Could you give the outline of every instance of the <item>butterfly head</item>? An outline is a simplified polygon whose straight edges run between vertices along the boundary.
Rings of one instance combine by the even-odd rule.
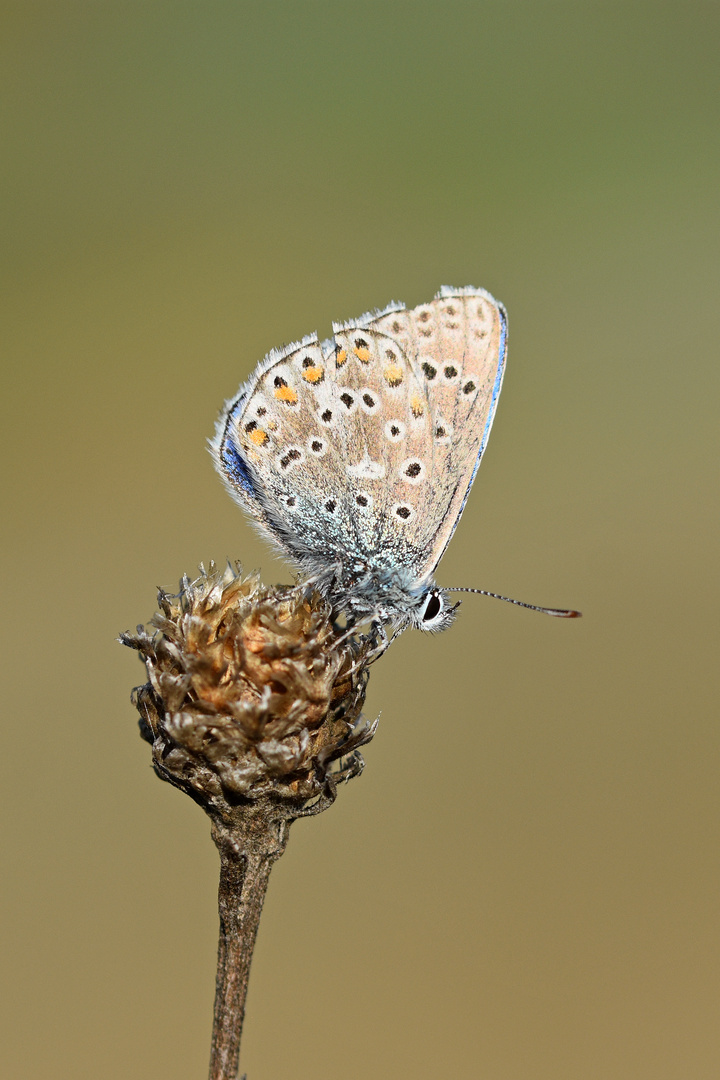
[[[447,592],[431,583],[418,587],[396,580],[387,590],[375,608],[374,617],[380,621],[394,624],[397,630],[412,628],[434,633],[447,629],[456,619],[459,602],[452,603]]]

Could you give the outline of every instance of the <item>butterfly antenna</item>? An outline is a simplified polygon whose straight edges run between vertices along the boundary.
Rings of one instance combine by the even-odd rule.
[[[520,601],[485,590],[473,588],[454,587],[448,588],[443,587],[443,591],[451,592],[460,592],[473,593],[490,597],[519,606],[546,614],[551,616],[565,618],[574,618],[581,617],[582,612],[575,610],[558,609],[534,605]]]

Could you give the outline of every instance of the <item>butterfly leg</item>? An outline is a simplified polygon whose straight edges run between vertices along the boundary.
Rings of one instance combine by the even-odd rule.
[[[389,637],[385,628],[385,624],[381,615],[373,621],[372,630],[379,642],[375,653],[369,663],[371,664],[381,657],[393,642],[408,628],[403,626],[394,630],[391,637]]]

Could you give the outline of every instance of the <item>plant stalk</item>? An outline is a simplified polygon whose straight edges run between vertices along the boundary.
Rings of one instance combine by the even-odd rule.
[[[218,897],[220,923],[214,1013],[209,1080],[237,1080],[240,1046],[250,969],[258,928],[272,865],[284,849],[286,836],[279,840],[277,821],[255,819],[252,830],[229,831],[214,826],[213,837],[220,853],[220,875]],[[286,834],[286,827],[281,826],[280,833]]]

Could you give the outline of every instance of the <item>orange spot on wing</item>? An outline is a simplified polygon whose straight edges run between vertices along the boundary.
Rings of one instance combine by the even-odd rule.
[[[403,380],[403,371],[401,367],[396,364],[393,364],[384,370],[384,378],[391,387],[399,386]]]
[[[259,428],[256,428],[247,434],[249,439],[255,446],[263,446],[269,439],[268,433]]]
[[[290,404],[296,404],[298,399],[297,392],[287,385],[283,385],[274,390],[274,396],[280,401]]]
[[[305,368],[302,372],[302,377],[309,383],[314,384],[322,380],[324,375],[323,368],[319,366]]]
[[[337,367],[342,367],[346,363],[347,359],[347,352],[343,349],[339,349],[336,354],[336,363]]]
[[[356,347],[353,351],[359,360],[364,364],[368,364],[370,360],[370,354],[368,348],[364,347]]]
[[[416,394],[411,398],[410,406],[413,417],[418,418],[422,416],[424,412],[424,405],[420,396]]]

